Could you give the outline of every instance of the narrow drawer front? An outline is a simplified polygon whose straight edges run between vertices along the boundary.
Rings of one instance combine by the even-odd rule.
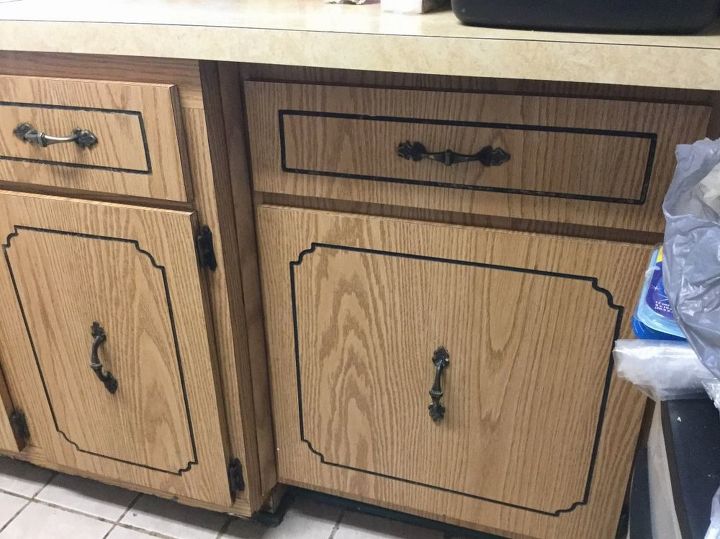
[[[255,186],[264,191],[433,208],[437,209],[655,231],[662,230],[660,203],[672,173],[674,145],[704,136],[710,110],[705,107],[636,102],[528,96],[452,93],[252,82],[247,88]]]
[[[401,504],[401,508],[434,513],[477,527],[543,537],[603,537],[614,531],[625,490],[644,401],[642,395],[612,377],[611,352],[614,340],[628,330],[628,316],[649,247],[413,222],[261,206],[259,224],[281,480],[363,497],[372,492],[379,502]],[[439,366],[444,349],[449,357],[446,365]]]
[[[177,113],[178,107],[176,88],[172,85],[123,83],[30,77],[0,76],[0,126],[0,181],[32,183],[49,186],[182,201],[188,200],[185,184],[184,150]]]

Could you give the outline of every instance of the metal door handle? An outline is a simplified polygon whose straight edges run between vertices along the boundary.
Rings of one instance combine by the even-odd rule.
[[[118,389],[118,383],[114,376],[108,371],[103,371],[103,366],[99,358],[98,352],[99,348],[107,339],[105,331],[98,322],[93,322],[91,329],[93,340],[91,351],[90,366],[98,378],[104,385],[107,390],[113,395]]]
[[[444,347],[440,347],[434,352],[432,360],[435,367],[435,375],[433,384],[429,393],[433,402],[428,406],[429,414],[434,422],[438,422],[444,418],[445,412],[445,408],[439,401],[444,395],[441,384],[441,378],[443,371],[449,364],[449,353]]]
[[[98,140],[95,134],[88,130],[79,128],[75,128],[69,136],[55,136],[49,135],[35,128],[30,123],[20,123],[13,131],[14,135],[25,142],[42,147],[46,147],[54,144],[67,143],[75,143],[82,148],[88,148],[96,144]]]
[[[407,160],[418,161],[425,159],[430,159],[448,166],[459,163],[475,161],[478,161],[485,166],[499,166],[510,160],[511,155],[501,147],[495,148],[489,145],[482,148],[477,152],[473,154],[461,154],[448,149],[444,151],[436,152],[429,152],[422,143],[406,141],[398,145],[397,154]]]

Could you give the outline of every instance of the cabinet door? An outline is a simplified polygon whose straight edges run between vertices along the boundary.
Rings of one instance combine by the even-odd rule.
[[[610,537],[615,531],[629,473],[644,400],[640,394],[614,377],[610,360],[613,343],[627,325],[626,311],[632,306],[649,249],[642,246],[263,206],[259,211],[260,237],[281,481],[327,489],[480,528],[533,537]],[[439,369],[443,349],[450,359]]]
[[[15,412],[11,398],[0,366],[0,451],[18,452],[23,449],[25,443],[23,437],[16,433],[11,421],[11,417]]]
[[[4,344],[12,361],[36,368],[47,405],[49,450],[57,463],[175,494],[222,505],[230,504],[223,433],[210,330],[194,246],[193,217],[191,213],[0,192],[0,230],[3,254],[1,270],[13,285],[0,289],[3,305],[20,312],[26,335]],[[28,416],[41,415],[41,410],[26,410]]]

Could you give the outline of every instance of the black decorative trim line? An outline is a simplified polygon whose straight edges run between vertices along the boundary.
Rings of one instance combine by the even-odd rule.
[[[469,267],[475,267],[583,281],[589,283],[593,289],[605,296],[609,308],[617,312],[612,342],[619,338],[625,307],[616,304],[610,291],[600,286],[596,277],[469,261],[411,254],[332,244],[312,242],[310,247],[300,252],[297,260],[289,263],[291,303],[293,323],[298,404],[300,437],[301,441],[306,443],[311,452],[318,456],[321,463],[362,473],[446,492],[539,514],[556,517],[572,511],[580,506],[586,505],[589,499],[603,425],[613,368],[612,352],[609,357],[602,397],[598,414],[595,435],[583,497],[566,508],[562,508],[554,511],[546,511],[476,495],[439,486],[420,482],[329,461],[322,453],[314,448],[311,442],[305,437],[301,376],[299,336],[299,323],[297,315],[297,304],[295,278],[295,268],[300,266],[305,256],[314,252],[320,248],[440,263],[445,263]]]
[[[94,165],[48,160],[17,157],[12,156],[0,155],[0,160],[35,163],[40,164],[84,169],[99,170],[105,170],[113,172],[147,175],[152,174],[152,166],[145,125],[143,116],[141,111],[114,109],[48,104],[29,103],[0,101],[0,106],[9,106],[25,108],[39,108],[59,110],[73,110],[87,112],[100,112],[108,114],[122,114],[131,116],[135,116],[138,120],[141,134],[146,164],[145,169],[133,169],[98,165]]]
[[[198,464],[196,445],[188,400],[183,368],[181,359],[174,315],[165,268],[157,262],[151,253],[141,248],[137,240],[43,228],[19,225],[14,225],[13,230],[6,238],[5,243],[1,244],[19,308],[21,312],[25,328],[41,379],[56,430],[69,443],[75,447],[77,451],[91,455],[151,470],[180,476],[194,465]],[[162,276],[166,298],[166,302],[172,331],[178,369],[183,396],[188,430],[192,447],[192,458],[185,467],[175,472],[101,454],[81,448],[77,443],[73,441],[60,429],[32,335],[8,253],[12,239],[18,236],[22,230],[97,240],[112,241],[130,244],[140,253],[148,258],[153,267],[159,270]]]
[[[620,204],[641,205],[645,203],[651,180],[657,144],[657,133],[613,130],[501,123],[495,123],[386,116],[282,109],[278,111],[278,116],[281,168],[284,172],[299,174],[363,180],[412,185],[512,194]],[[647,160],[639,198],[630,198],[589,195],[527,189],[507,188],[477,185],[459,184],[433,180],[418,180],[385,176],[373,176],[332,171],[288,167],[285,136],[285,116],[299,116],[385,122],[431,125],[445,125],[457,127],[469,127],[557,133],[570,133],[574,134],[646,139],[649,143]]]

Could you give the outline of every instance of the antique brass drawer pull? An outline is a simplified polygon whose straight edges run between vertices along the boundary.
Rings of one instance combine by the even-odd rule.
[[[98,348],[106,341],[107,337],[105,331],[98,322],[93,322],[91,330],[93,340],[91,352],[90,366],[98,378],[104,385],[107,390],[113,395],[118,389],[118,382],[109,371],[103,371],[103,366],[98,355]]]
[[[90,131],[85,129],[75,128],[70,135],[62,137],[52,136],[36,129],[30,123],[21,123],[14,129],[13,133],[17,137],[25,142],[42,147],[46,147],[54,144],[67,143],[75,143],[82,148],[89,148],[98,143],[97,136]]]
[[[397,154],[407,160],[420,161],[427,158],[438,162],[448,166],[458,163],[478,161],[485,166],[499,166],[510,160],[511,155],[502,148],[494,148],[489,145],[482,148],[477,152],[473,154],[461,154],[448,149],[444,151],[436,152],[428,152],[423,143],[406,141],[398,145]]]
[[[438,422],[444,418],[445,411],[445,407],[440,403],[443,393],[441,382],[442,371],[449,365],[449,353],[444,347],[440,347],[434,352],[432,360],[435,367],[435,375],[433,385],[429,393],[432,399],[432,403],[428,406],[429,414],[433,421]]]

